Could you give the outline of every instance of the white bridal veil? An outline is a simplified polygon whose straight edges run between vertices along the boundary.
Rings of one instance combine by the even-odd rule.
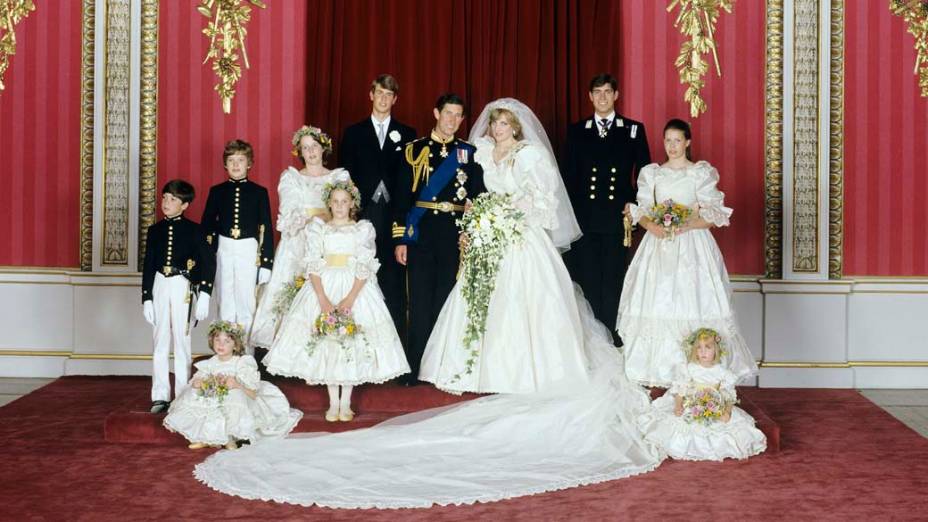
[[[511,98],[502,98],[488,103],[475,122],[470,134],[469,140],[473,143],[479,138],[486,136],[489,128],[490,113],[493,109],[502,108],[510,111],[516,116],[522,128],[522,133],[525,141],[534,142],[547,151],[554,172],[559,173],[557,163],[552,146],[542,124],[530,108],[518,100]],[[560,175],[555,175],[553,180],[555,188],[554,196],[557,202],[556,216],[557,222],[557,227],[549,231],[552,241],[559,250],[563,251],[570,248],[570,244],[581,236],[581,231],[573,211],[565,185]]]

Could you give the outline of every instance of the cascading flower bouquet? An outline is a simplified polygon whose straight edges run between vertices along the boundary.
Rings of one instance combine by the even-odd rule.
[[[346,350],[352,346],[356,336],[362,336],[362,329],[355,321],[352,314],[337,309],[330,312],[321,312],[313,323],[312,335],[306,347],[310,357],[324,340],[334,342]]]
[[[511,196],[503,193],[485,192],[476,197],[472,205],[456,223],[466,238],[466,245],[461,257],[460,282],[463,296],[467,305],[467,323],[462,344],[471,353],[465,364],[464,374],[471,373],[479,355],[478,342],[485,333],[487,315],[490,299],[494,289],[500,264],[507,248],[522,241],[524,229],[525,214],[514,206]],[[455,380],[461,377],[456,375]]]
[[[284,285],[275,297],[274,305],[272,310],[274,314],[280,317],[287,313],[296,295],[304,285],[306,280],[302,275],[296,275],[293,280],[286,283]]]
[[[226,376],[219,374],[212,374],[201,380],[197,389],[197,396],[205,398],[214,399],[221,403],[228,394],[230,390],[226,384]]]
[[[661,203],[653,205],[650,211],[650,219],[664,228],[665,232],[669,234],[670,241],[674,239],[676,231],[679,227],[683,225],[692,213],[692,209],[682,204],[674,202],[671,198]]]

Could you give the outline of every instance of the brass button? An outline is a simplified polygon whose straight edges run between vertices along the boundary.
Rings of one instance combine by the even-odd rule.
[[[597,168],[596,167],[592,167],[592,172],[597,172]]]
[[[595,182],[597,180],[596,176],[592,176],[591,179],[591,181]]]
[[[610,181],[614,182],[615,181],[615,177],[610,177]]]
[[[609,195],[609,199],[612,200],[614,199],[614,196],[613,195]]]
[[[590,188],[590,190],[594,190],[596,189],[595,185],[591,185]]]
[[[590,194],[590,199],[595,199],[595,194]]]
[[[616,172],[616,168],[614,167],[612,167],[611,170],[612,173],[615,173]]]
[[[614,186],[610,185],[609,188],[610,191],[614,190]]]

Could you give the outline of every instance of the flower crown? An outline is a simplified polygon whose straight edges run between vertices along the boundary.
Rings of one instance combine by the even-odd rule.
[[[229,321],[217,320],[211,323],[208,328],[208,337],[211,337],[221,332],[227,334],[240,344],[242,342],[244,335],[244,328],[241,324]]]
[[[352,197],[354,208],[360,209],[361,203],[361,197],[358,189],[351,180],[344,180],[333,183],[327,183],[324,187],[322,193],[322,201],[328,206],[332,192],[336,190],[343,190],[349,194]]]
[[[325,153],[331,153],[333,149],[332,141],[330,137],[319,128],[311,126],[304,125],[296,131],[292,139],[292,146],[293,144],[292,154],[297,157],[299,156],[300,152],[299,148],[301,139],[306,136],[312,137],[315,141],[321,145]]]
[[[688,359],[692,352],[692,351],[701,339],[712,339],[717,345],[719,353],[719,357],[725,356],[727,354],[721,337],[717,331],[711,328],[701,327],[690,334],[683,342],[684,351]]]

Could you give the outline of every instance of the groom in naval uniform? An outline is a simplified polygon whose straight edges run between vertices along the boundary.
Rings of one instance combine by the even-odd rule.
[[[407,384],[417,383],[420,364],[427,342],[442,306],[453,288],[459,267],[458,229],[455,222],[463,213],[466,202],[485,190],[482,169],[474,159],[475,146],[455,137],[465,114],[464,100],[454,94],[449,93],[438,97],[433,113],[437,123],[429,136],[420,138],[407,145],[393,192],[395,198],[393,232],[396,261],[408,268],[409,325],[406,352],[411,371]]]
[[[581,287],[593,310],[595,317],[609,328],[619,346],[622,342],[615,333],[617,312],[627,265],[628,248],[623,245],[623,212],[636,198],[636,184],[634,175],[651,161],[644,124],[615,113],[615,105],[618,95],[616,79],[609,74],[599,74],[590,81],[589,96],[594,109],[593,115],[568,127],[566,164],[563,169],[567,189],[583,235],[572,247],[568,255],[568,266],[572,277]]]
[[[396,172],[403,162],[404,147],[417,136],[415,130],[392,117],[391,112],[399,93],[399,85],[391,75],[384,74],[379,76],[372,82],[369,95],[372,103],[372,116],[350,126],[345,130],[340,151],[341,164],[350,174],[361,195],[361,218],[371,221],[375,229],[377,257],[381,264],[378,274],[378,283],[383,292],[386,304],[402,341],[406,343],[406,284],[405,269],[395,259],[391,224],[393,217],[391,209]]]

